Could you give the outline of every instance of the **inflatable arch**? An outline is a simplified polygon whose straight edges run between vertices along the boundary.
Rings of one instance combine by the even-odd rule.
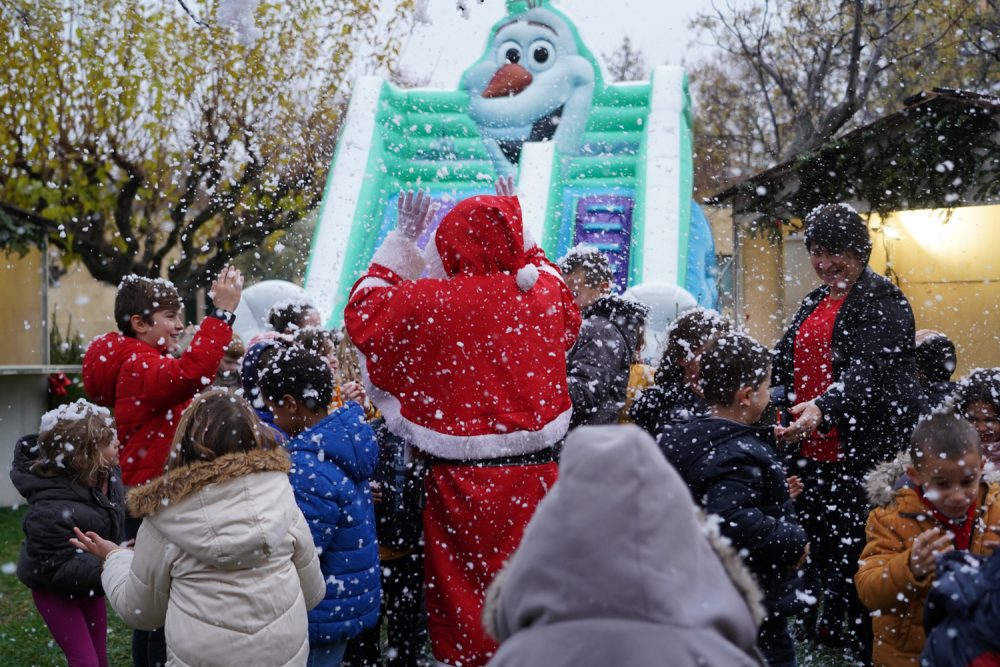
[[[507,2],[508,14],[493,26],[484,55],[465,71],[458,90],[400,89],[381,79],[366,76],[356,83],[331,168],[315,232],[306,277],[306,290],[330,326],[339,326],[350,288],[396,221],[396,199],[400,189],[428,188],[442,206],[428,233],[417,243],[422,247],[442,216],[460,199],[491,192],[497,176],[516,175],[526,228],[554,260],[578,243],[597,245],[612,261],[617,291],[642,286],[635,294],[676,293],[678,285],[704,307],[716,306],[714,245],[708,223],[692,199],[692,130],[686,75],[680,67],[655,67],[648,82],[605,84],[599,64],[583,42],[571,20],[545,0],[533,2]]]

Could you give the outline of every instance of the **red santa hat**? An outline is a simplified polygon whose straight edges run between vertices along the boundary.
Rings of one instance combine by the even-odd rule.
[[[416,280],[421,262],[412,243],[392,233],[375,255],[367,273],[354,287],[344,316],[348,332],[363,357],[363,370],[370,395],[385,417],[388,428],[429,453],[448,459],[486,459],[533,452],[557,442],[566,431],[571,410],[567,387],[565,353],[575,340],[581,315],[561,277],[534,242],[525,239],[517,198],[482,196],[460,202],[442,221],[424,258],[438,268],[430,273],[444,278]]]
[[[425,248],[424,257],[429,277],[449,278],[461,275],[489,275],[500,274],[515,275],[518,287],[523,291],[528,292],[537,281],[539,267],[546,264],[542,251],[523,227],[520,206],[516,197],[478,196],[461,201],[443,220]]]

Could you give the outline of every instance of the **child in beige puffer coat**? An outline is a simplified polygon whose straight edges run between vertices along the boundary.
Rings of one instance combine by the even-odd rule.
[[[165,475],[129,493],[129,512],[144,519],[136,540],[134,552],[78,529],[74,545],[105,560],[102,582],[114,610],[132,627],[144,630],[165,626],[169,666],[257,664],[266,665],[305,665],[308,654],[307,611],[322,600],[326,591],[311,533],[294,499],[288,479],[290,464],[286,452],[275,447],[270,430],[261,424],[246,401],[229,390],[217,388],[198,396],[181,418]]]

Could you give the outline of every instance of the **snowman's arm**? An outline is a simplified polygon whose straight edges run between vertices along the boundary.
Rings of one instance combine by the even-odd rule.
[[[573,80],[575,90],[564,106],[558,127],[554,136],[554,140],[559,153],[564,156],[574,155],[578,154],[582,143],[593,99],[594,81],[594,76],[592,68],[583,58],[575,57],[570,64],[569,73]]]
[[[483,136],[482,138],[484,145],[497,172],[497,178],[513,177],[517,177],[517,167],[509,161],[501,148],[497,139],[490,137]]]

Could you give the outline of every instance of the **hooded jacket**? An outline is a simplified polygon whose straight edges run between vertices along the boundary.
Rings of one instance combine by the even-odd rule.
[[[673,424],[660,438],[659,445],[668,459],[688,485],[695,500],[710,514],[719,516],[721,534],[731,540],[735,549],[745,555],[745,561],[764,589],[769,611],[788,616],[795,600],[796,576],[794,566],[802,557],[808,538],[795,516],[784,469],[773,448],[773,429],[759,428],[720,418],[706,416]]]
[[[974,667],[1000,664],[1000,551],[995,551],[990,558],[984,559],[957,552],[946,553],[938,562],[937,578],[930,592],[925,610],[925,626],[928,636],[921,658],[921,665],[928,667]]]
[[[309,640],[313,645],[345,640],[376,624],[379,615],[380,585],[379,555],[373,504],[369,484],[377,463],[377,446],[373,431],[364,421],[364,410],[356,402],[349,402],[315,425],[289,440],[286,445],[292,464],[290,479],[296,501],[305,517],[320,555],[321,570],[327,582],[324,600],[309,613]]]
[[[434,456],[452,460],[483,460],[528,454],[550,447],[562,439],[568,426],[572,408],[567,388],[565,353],[574,343],[580,326],[580,314],[558,270],[522,231],[520,208],[516,198],[477,196],[461,201],[443,220],[428,245],[429,273],[440,277],[418,279],[427,264],[412,240],[392,231],[376,252],[365,275],[354,285],[344,315],[347,332],[364,358],[362,368],[368,392],[392,432]]]
[[[143,519],[133,550],[115,550],[106,559],[102,579],[110,604],[129,626],[145,631],[165,626],[169,666],[222,665],[305,665],[308,653],[307,612],[323,598],[325,587],[309,529],[295,502],[287,476],[290,465],[286,453],[280,450],[257,450],[225,456],[176,469],[128,494],[130,514]]]
[[[685,420],[704,414],[709,410],[703,398],[690,389],[683,380],[661,379],[657,372],[657,383],[639,393],[629,411],[629,418],[653,437],[658,438],[671,422]]]
[[[573,411],[571,426],[612,424],[618,421],[619,412],[625,404],[630,370],[648,311],[643,304],[615,295],[607,295],[584,309],[580,334],[567,359],[567,372]]]
[[[232,328],[217,317],[209,316],[203,320],[188,349],[177,359],[162,354],[154,347],[138,340],[115,332],[108,333],[93,340],[86,351],[83,362],[83,383],[88,396],[96,403],[113,409],[121,449],[119,457],[125,486],[136,486],[162,475],[176,427],[182,413],[196,393],[210,385],[216,376],[221,359],[232,337]]]
[[[29,588],[78,597],[102,596],[101,563],[97,557],[77,550],[69,542],[75,525],[85,532],[93,531],[105,539],[118,543],[122,541],[125,510],[124,490],[117,467],[111,469],[107,496],[99,488],[82,485],[68,475],[44,476],[30,470],[38,454],[37,436],[29,435],[20,439],[16,445],[10,477],[16,489],[28,501],[28,509],[22,521],[25,538],[21,545],[17,568],[18,579]]]
[[[516,552],[489,588],[484,615],[485,626],[502,645],[489,664],[493,667],[551,667],[644,666],[670,663],[671,667],[764,665],[755,648],[760,609],[758,591],[735,554],[712,540],[685,485],[656,448],[651,438],[636,426],[577,428],[566,441],[558,481],[537,509]]]
[[[895,285],[867,266],[848,294],[835,319],[831,344],[832,366],[832,384],[815,402],[824,415],[819,429],[824,432],[835,426],[841,439],[845,462],[859,477],[879,462],[889,460],[908,445],[910,435],[918,417],[927,407],[926,397],[918,382],[914,353],[915,327],[912,310],[906,298]],[[794,342],[800,326],[829,292],[829,286],[823,285],[806,296],[787,331],[775,348],[772,372],[772,394],[784,408],[791,407],[786,397],[794,391]]]
[[[860,567],[854,578],[860,599],[865,606],[878,613],[873,618],[874,644],[873,660],[877,666],[916,665],[926,638],[923,619],[925,602],[935,577],[931,575],[919,580],[914,577],[909,565],[911,547],[915,536],[933,527],[947,529],[927,511],[915,489],[907,483],[895,489],[909,462],[909,456],[904,454],[875,468],[869,476],[867,482],[869,500],[873,507],[866,525],[867,543],[862,554]],[[996,471],[991,469],[987,478],[995,481],[981,483],[977,500],[978,505],[969,553],[989,554],[983,542],[1000,539],[996,529],[1000,524],[1000,486],[996,482]]]

